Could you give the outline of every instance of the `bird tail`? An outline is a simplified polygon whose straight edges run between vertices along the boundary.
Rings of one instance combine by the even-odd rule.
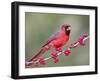
[[[32,57],[29,61],[29,62],[32,61],[33,61],[33,62],[38,60],[39,56],[45,52],[46,51],[43,47],[37,54],[34,54],[36,55]]]

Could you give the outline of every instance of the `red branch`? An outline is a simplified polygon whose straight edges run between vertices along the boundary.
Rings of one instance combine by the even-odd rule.
[[[39,64],[37,63],[44,65],[46,64],[45,60],[46,61],[50,59],[53,59],[53,62],[57,63],[59,61],[58,56],[62,54],[65,54],[66,56],[70,55],[72,47],[73,48],[79,47],[77,46],[80,45],[84,46],[85,45],[85,41],[90,38],[89,37],[87,34],[83,34],[83,35],[79,37],[77,41],[71,44],[70,45],[68,48],[62,51],[57,52],[59,53],[53,52],[52,52],[50,57],[45,58],[41,57],[36,61],[35,62],[31,61],[30,62],[28,61],[24,64],[27,66],[29,66],[35,64]]]

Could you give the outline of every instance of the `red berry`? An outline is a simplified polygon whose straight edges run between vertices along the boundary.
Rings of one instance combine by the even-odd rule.
[[[56,48],[56,51],[62,52],[62,49],[60,48]]]
[[[64,53],[67,57],[70,53],[71,53],[70,48],[69,48],[65,50]]]
[[[83,34],[83,37],[87,37],[88,35],[87,34]]]
[[[56,63],[60,60],[58,58],[54,58],[56,59],[53,59],[54,63]]]
[[[46,64],[44,58],[41,57],[39,60],[39,63],[43,65],[45,65]]]
[[[55,52],[52,52],[51,55],[52,58],[55,58],[59,55]]]
[[[81,45],[85,45],[84,38],[82,37],[80,37],[78,41],[80,44]]]
[[[85,34],[83,34],[78,40],[78,41],[80,44],[81,45],[85,45],[84,38],[85,38],[89,35]]]

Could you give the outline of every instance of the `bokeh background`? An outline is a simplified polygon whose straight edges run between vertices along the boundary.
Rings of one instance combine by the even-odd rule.
[[[55,32],[61,28],[59,27],[63,24],[70,24],[71,26],[71,31],[70,38],[68,42],[63,48],[63,49],[67,48],[70,44],[76,41],[77,41],[77,40],[82,34],[87,33],[89,36],[89,15],[84,15],[68,14],[64,14],[48,13],[39,13],[29,12],[25,12],[25,61],[27,61],[33,57],[39,50],[41,47],[53,33],[54,32]],[[87,40],[85,46],[78,46],[78,47],[71,50],[71,54],[67,57],[63,54],[59,56],[59,62],[57,63],[55,63],[51,60],[53,59],[48,60],[45,65],[33,65],[29,68],[47,67],[70,66],[76,66],[89,65],[89,40]],[[47,57],[50,56],[51,51],[55,51],[53,50],[51,50],[47,52],[43,55],[43,57]]]

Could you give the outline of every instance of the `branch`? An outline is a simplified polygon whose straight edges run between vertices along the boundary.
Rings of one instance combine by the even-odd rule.
[[[57,52],[59,53],[53,52],[52,52],[50,57],[45,58],[41,57],[36,61],[35,62],[33,61],[29,61],[31,62],[27,61],[26,64],[25,62],[26,66],[30,66],[31,65],[41,63],[39,64],[45,65],[46,63],[44,62],[50,59],[54,59],[53,60],[56,64],[59,60],[57,57],[63,54],[65,54],[67,56],[71,53],[71,49],[74,48],[78,47],[80,45],[84,46],[85,45],[85,41],[90,38],[89,37],[87,34],[83,34],[83,35],[79,37],[77,41],[69,45],[69,47],[65,50]]]

